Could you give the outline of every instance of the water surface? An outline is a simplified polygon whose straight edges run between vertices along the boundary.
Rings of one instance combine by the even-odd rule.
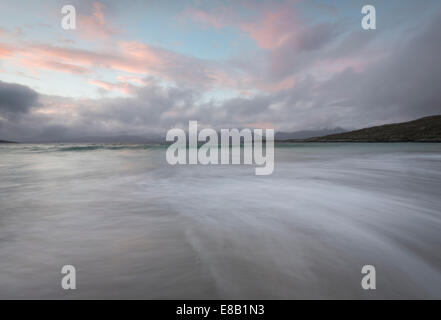
[[[340,298],[441,298],[441,144],[392,144],[282,144],[275,148],[275,172],[270,176],[254,176],[254,167],[241,165],[217,166],[188,165],[172,167],[165,162],[165,147],[137,145],[70,144],[42,145],[0,145],[0,298],[114,298],[181,299],[212,298],[243,299]],[[67,263],[77,268],[77,288],[74,292],[61,290],[61,267]],[[377,288],[374,292],[361,290],[361,267],[366,264],[375,265],[377,273]]]

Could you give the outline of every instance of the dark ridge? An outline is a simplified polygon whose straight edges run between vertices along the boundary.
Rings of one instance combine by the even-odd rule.
[[[284,142],[441,142],[441,115],[437,115],[421,118],[413,121],[393,124],[388,124],[380,126],[370,127],[358,130],[337,134],[333,134],[320,137],[316,137],[305,139],[289,139]]]
[[[4,143],[2,144],[11,143],[18,143],[16,142],[1,140],[0,140],[0,144]]]

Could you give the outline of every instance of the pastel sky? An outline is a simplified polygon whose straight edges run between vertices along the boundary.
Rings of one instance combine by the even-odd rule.
[[[201,125],[218,128],[259,127],[288,131],[342,127],[351,129],[394,121],[403,121],[422,116],[441,113],[441,65],[441,1],[382,0],[372,1],[344,0],[340,1],[300,0],[262,1],[255,0],[143,1],[46,1],[2,0],[0,6],[0,139],[40,140],[87,135],[105,135],[162,133],[173,127],[185,127],[189,120],[198,120]],[[361,28],[361,8],[367,4],[375,5],[377,13],[377,29],[366,31]],[[74,5],[77,15],[76,30],[63,30],[61,8],[67,4]]]

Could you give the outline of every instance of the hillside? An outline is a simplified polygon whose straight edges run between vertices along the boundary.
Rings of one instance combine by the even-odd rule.
[[[291,139],[286,141],[299,142],[297,141],[312,142],[441,142],[441,115],[431,116],[408,122],[392,124],[388,124],[380,126],[371,127],[343,133],[311,138],[302,140],[295,140]]]
[[[275,140],[301,139],[307,139],[312,137],[325,136],[327,135],[343,133],[349,131],[342,128],[337,127],[337,128],[326,129],[316,130],[307,130],[291,132],[276,132],[275,135]]]

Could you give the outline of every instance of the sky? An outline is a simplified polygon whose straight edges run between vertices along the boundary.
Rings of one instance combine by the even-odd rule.
[[[136,135],[163,134],[172,127],[187,128],[189,120],[197,120],[201,127],[224,128],[273,128],[278,131],[319,130],[339,127],[352,129],[393,122],[398,122],[441,113],[441,2],[437,0],[341,0],[281,0],[277,1],[239,0],[85,1],[81,0],[63,1],[2,0],[0,4],[0,140],[50,140],[86,136]],[[376,30],[366,30],[361,28],[361,8],[368,4],[376,8]],[[61,7],[72,4],[76,10],[76,30],[63,30]]]

